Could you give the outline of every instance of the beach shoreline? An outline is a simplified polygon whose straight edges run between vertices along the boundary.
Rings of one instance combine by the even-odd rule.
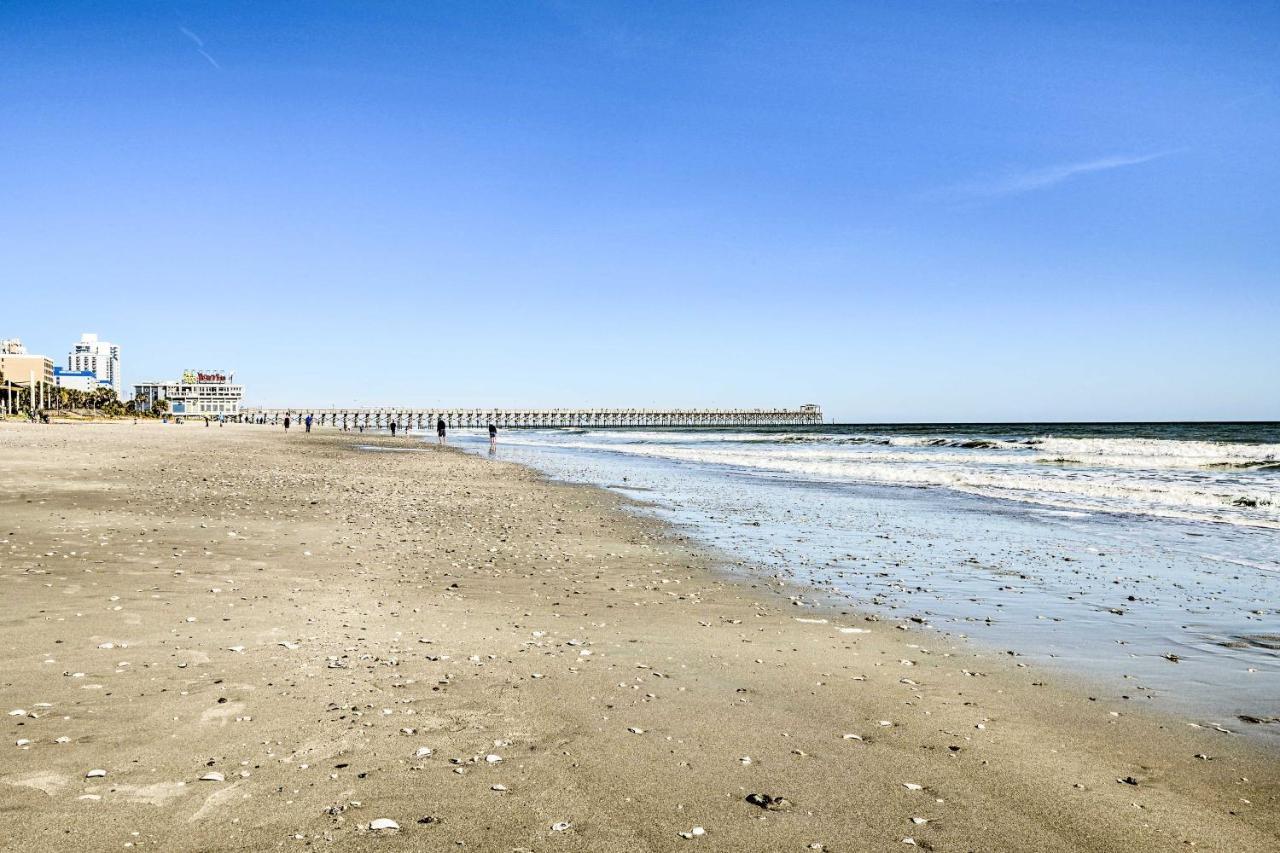
[[[735,571],[773,574],[822,589],[860,610],[957,634],[1057,673],[1084,675],[1096,695],[1153,708],[1251,737],[1276,738],[1280,726],[1248,722],[1272,717],[1277,701],[1275,581],[1280,559],[1274,534],[1250,525],[1169,519],[1128,512],[1061,511],[1041,503],[971,493],[941,485],[914,487],[873,481],[887,466],[876,462],[886,444],[924,445],[927,464],[936,464],[938,444],[947,444],[946,464],[964,472],[976,464],[1026,470],[1024,447],[1039,440],[1032,426],[995,434],[939,425],[922,435],[905,426],[875,434],[811,431],[803,435],[742,431],[637,431],[583,433],[536,429],[509,435],[496,454],[569,482],[589,483],[643,499],[642,511],[691,533],[695,539],[726,554]],[[1163,441],[1143,450],[1174,465],[1184,452],[1218,454],[1222,447]],[[1118,430],[1079,426],[1077,432],[1109,433],[1094,448],[1106,456]],[[463,433],[457,443],[484,455],[484,442]],[[914,450],[890,464],[911,469],[921,458]],[[822,475],[805,470],[816,458],[828,461]],[[1001,443],[999,452],[971,448]],[[1221,424],[1201,431],[1222,436]],[[873,482],[860,478],[869,463]]]
[[[959,640],[836,605],[793,606],[797,585],[721,571],[716,556],[655,520],[626,512],[626,498],[602,489],[553,482],[529,469],[403,438],[321,431],[309,435],[249,425],[94,424],[98,426],[0,424],[0,576],[7,606],[0,637],[9,741],[0,775],[0,824],[7,849],[273,849],[307,844],[365,848],[666,850],[690,844],[737,850],[890,850],[909,844],[934,849],[1271,849],[1280,839],[1280,779],[1274,749],[1090,696],[1081,686]],[[752,793],[786,798],[768,809],[746,801]],[[356,445],[418,451],[370,454]],[[369,829],[381,817],[400,829]]]

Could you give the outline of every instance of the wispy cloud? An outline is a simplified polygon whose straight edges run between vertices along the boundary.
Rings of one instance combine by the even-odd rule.
[[[1017,194],[1046,189],[1083,175],[1114,170],[1139,165],[1165,157],[1177,152],[1169,150],[1133,156],[1125,155],[1115,155],[1088,160],[1009,172],[1000,176],[967,182],[956,187],[965,195],[991,197]]]
[[[222,67],[205,49],[203,40],[195,33],[183,26],[179,26],[179,31],[195,44],[198,52],[201,55],[218,71],[222,71]]]

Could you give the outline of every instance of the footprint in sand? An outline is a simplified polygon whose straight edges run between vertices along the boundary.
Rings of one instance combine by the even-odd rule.
[[[69,781],[68,777],[54,773],[40,773],[23,777],[9,778],[0,780],[9,785],[35,788],[50,796],[55,795],[59,790],[67,785]]]
[[[188,822],[198,821],[225,804],[231,800],[240,796],[248,797],[248,794],[237,794],[237,789],[241,787],[243,781],[237,781],[229,786],[215,791],[207,797],[202,805],[188,818]]]
[[[211,724],[216,722],[220,726],[224,726],[232,719],[242,714],[247,706],[242,702],[229,702],[203,711],[200,718],[200,724]]]
[[[183,782],[160,782],[146,785],[113,784],[109,790],[112,797],[117,797],[129,802],[137,802],[160,806],[164,805],[168,800],[181,796],[187,792],[187,785]]]

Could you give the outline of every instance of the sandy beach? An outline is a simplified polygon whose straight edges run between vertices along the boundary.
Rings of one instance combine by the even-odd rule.
[[[0,642],[6,741],[0,748],[0,846],[13,850],[458,849],[510,851],[761,850],[1273,850],[1280,846],[1280,761],[1265,745],[1091,697],[1088,688],[924,628],[838,609],[794,607],[792,584],[730,572],[675,531],[628,512],[623,498],[598,489],[552,483],[525,468],[407,439],[238,425],[121,424],[0,425]]]

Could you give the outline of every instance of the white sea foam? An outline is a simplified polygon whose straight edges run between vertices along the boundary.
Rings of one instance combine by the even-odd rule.
[[[1081,438],[1042,436],[1023,439],[963,436],[800,434],[629,431],[618,432],[514,434],[513,442],[618,453],[691,463],[730,466],[767,475],[947,489],[1071,510],[1122,512],[1280,528],[1280,445],[1132,438]]]
[[[1262,467],[1269,464],[1280,466],[1280,445],[1128,438],[1056,438],[1049,436],[1037,440],[1035,447],[1039,453],[1087,460],[1110,467],[1196,468]]]
[[[989,462],[1012,461],[1033,456],[1040,460],[1066,459],[1107,467],[1170,469],[1175,468],[1267,469],[1271,466],[1280,471],[1280,444],[1262,444],[1113,437],[1101,438],[1058,437],[1047,435],[1013,439],[981,436],[877,435],[764,433],[628,431],[616,434],[621,444],[693,445],[714,444],[797,445],[916,449],[938,449],[945,452],[964,451],[998,451],[1017,454],[1014,459],[983,459]],[[974,459],[968,455],[949,459]]]

